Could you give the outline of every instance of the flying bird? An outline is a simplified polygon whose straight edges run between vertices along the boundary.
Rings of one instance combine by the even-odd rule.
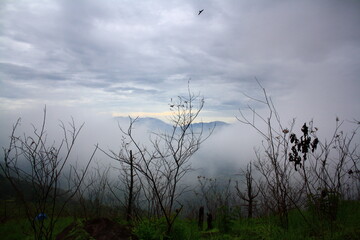
[[[205,10],[203,9],[199,11],[198,15],[199,15]]]

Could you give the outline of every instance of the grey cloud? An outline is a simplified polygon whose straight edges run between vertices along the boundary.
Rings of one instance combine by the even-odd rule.
[[[52,80],[56,81],[60,80],[64,80],[64,78],[58,73],[48,73],[44,71],[33,69],[29,67],[16,65],[15,64],[1,63],[0,61],[0,68],[4,78],[15,80],[35,80],[39,81],[44,80]]]
[[[105,90],[105,91],[117,93],[122,93],[135,94],[158,94],[159,92],[159,91],[152,89],[143,89],[131,87],[110,87],[106,89]]]
[[[196,91],[201,91],[207,100],[206,107],[208,111],[221,111],[228,116],[235,115],[238,108],[245,107],[248,102],[241,92],[257,97],[262,95],[253,77],[258,78],[274,98],[285,99],[297,96],[294,92],[306,91],[308,100],[314,102],[315,96],[324,100],[326,96],[321,89],[321,85],[341,79],[344,85],[351,86],[343,89],[341,103],[345,104],[359,98],[352,92],[360,86],[357,80],[359,59],[355,56],[359,49],[360,30],[356,27],[360,21],[360,9],[358,1],[277,1],[270,3],[266,1],[209,1],[205,3],[188,1],[156,1],[136,3],[125,1],[58,1],[45,3],[8,2],[2,4],[2,36],[5,40],[0,45],[2,52],[0,61],[7,64],[0,68],[1,75],[12,81],[40,81],[45,85],[67,88],[71,91],[81,88],[89,88],[99,108],[112,109],[118,104],[120,109],[125,101],[128,106],[132,100],[134,108],[143,105],[139,111],[152,106],[161,106],[172,97],[186,93],[188,81],[191,77],[191,87]],[[287,103],[292,101],[280,102],[284,109],[291,108]],[[330,108],[323,100],[317,107]],[[329,86],[327,92],[336,93],[337,89]],[[126,99],[128,92],[133,92],[131,99]],[[198,16],[197,11],[204,8],[204,13]],[[316,86],[317,91],[310,89],[312,84]],[[9,94],[2,93],[2,97],[10,97]],[[136,103],[139,99],[147,103]],[[65,100],[70,96],[63,94]],[[85,96],[87,90],[81,90]]]

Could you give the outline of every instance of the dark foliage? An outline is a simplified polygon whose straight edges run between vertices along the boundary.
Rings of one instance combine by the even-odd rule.
[[[289,160],[290,162],[294,162],[295,169],[297,172],[297,167],[299,164],[300,168],[304,165],[301,163],[307,160],[307,156],[309,151],[314,152],[316,149],[319,142],[318,138],[314,138],[313,142],[312,139],[309,134],[309,127],[308,127],[305,122],[304,124],[301,129],[301,130],[303,134],[300,138],[299,140],[296,135],[297,134],[292,133],[290,136],[290,143],[294,145],[291,147],[291,151],[289,154]]]

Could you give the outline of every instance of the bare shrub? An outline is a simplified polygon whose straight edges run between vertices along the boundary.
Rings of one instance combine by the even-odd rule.
[[[8,148],[4,148],[4,162],[0,165],[3,172],[17,194],[17,196],[23,205],[27,219],[33,230],[35,239],[52,239],[55,225],[62,213],[66,205],[74,196],[78,191],[91,161],[97,149],[96,146],[84,170],[80,172],[77,168],[72,168],[71,171],[79,176],[79,181],[76,183],[69,181],[65,190],[60,188],[64,170],[69,160],[77,138],[84,124],[79,127],[76,126],[73,120],[66,125],[61,122],[60,124],[63,134],[63,138],[57,145],[55,142],[49,143],[46,131],[46,109],[44,109],[43,120],[39,129],[34,126],[32,135],[17,135],[16,131],[20,123],[20,118],[13,127]],[[31,189],[27,189],[33,193],[28,199],[26,192],[22,187],[25,182],[31,184]]]

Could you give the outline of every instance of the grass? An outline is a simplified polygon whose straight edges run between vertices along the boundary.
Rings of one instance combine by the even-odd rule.
[[[7,221],[4,223],[0,224],[0,228],[1,238],[3,240],[33,240],[34,238],[32,234],[32,229],[27,219],[25,218],[17,218],[19,219],[14,219]],[[67,226],[75,220],[71,217],[65,217],[59,219],[55,226],[54,232],[54,236],[55,236],[59,233]]]
[[[307,222],[297,209],[289,212],[289,225],[288,229],[281,228],[277,217],[266,217],[251,219],[245,219],[231,220],[229,229],[226,233],[222,232],[218,226],[209,231],[199,231],[197,227],[197,222],[193,220],[180,219],[175,222],[170,239],[175,240],[206,240],[204,239],[216,240],[298,240],[302,239],[309,240],[355,240],[360,239],[360,201],[346,201],[341,203],[339,207],[336,221],[332,222],[322,220],[314,215],[309,211],[301,211]],[[22,218],[16,218],[0,224],[1,239],[7,240],[24,239],[34,239],[31,235],[31,229],[26,219]],[[145,219],[144,221],[140,221],[135,224],[134,232],[139,236],[139,239],[150,240],[163,240],[166,227],[165,219]],[[55,236],[74,220],[73,217],[65,217],[59,219],[55,227],[54,236]]]
[[[250,219],[243,219],[232,221],[230,231],[227,233],[222,233],[216,229],[211,233],[202,232],[201,240],[209,239],[212,240],[224,239],[239,240],[316,240],[356,240],[360,239],[360,201],[345,201],[340,204],[336,220],[332,223],[314,216],[308,211],[302,211],[302,216],[297,209],[290,211],[289,216],[289,226],[287,230],[280,227],[278,219],[275,217],[266,217]]]

